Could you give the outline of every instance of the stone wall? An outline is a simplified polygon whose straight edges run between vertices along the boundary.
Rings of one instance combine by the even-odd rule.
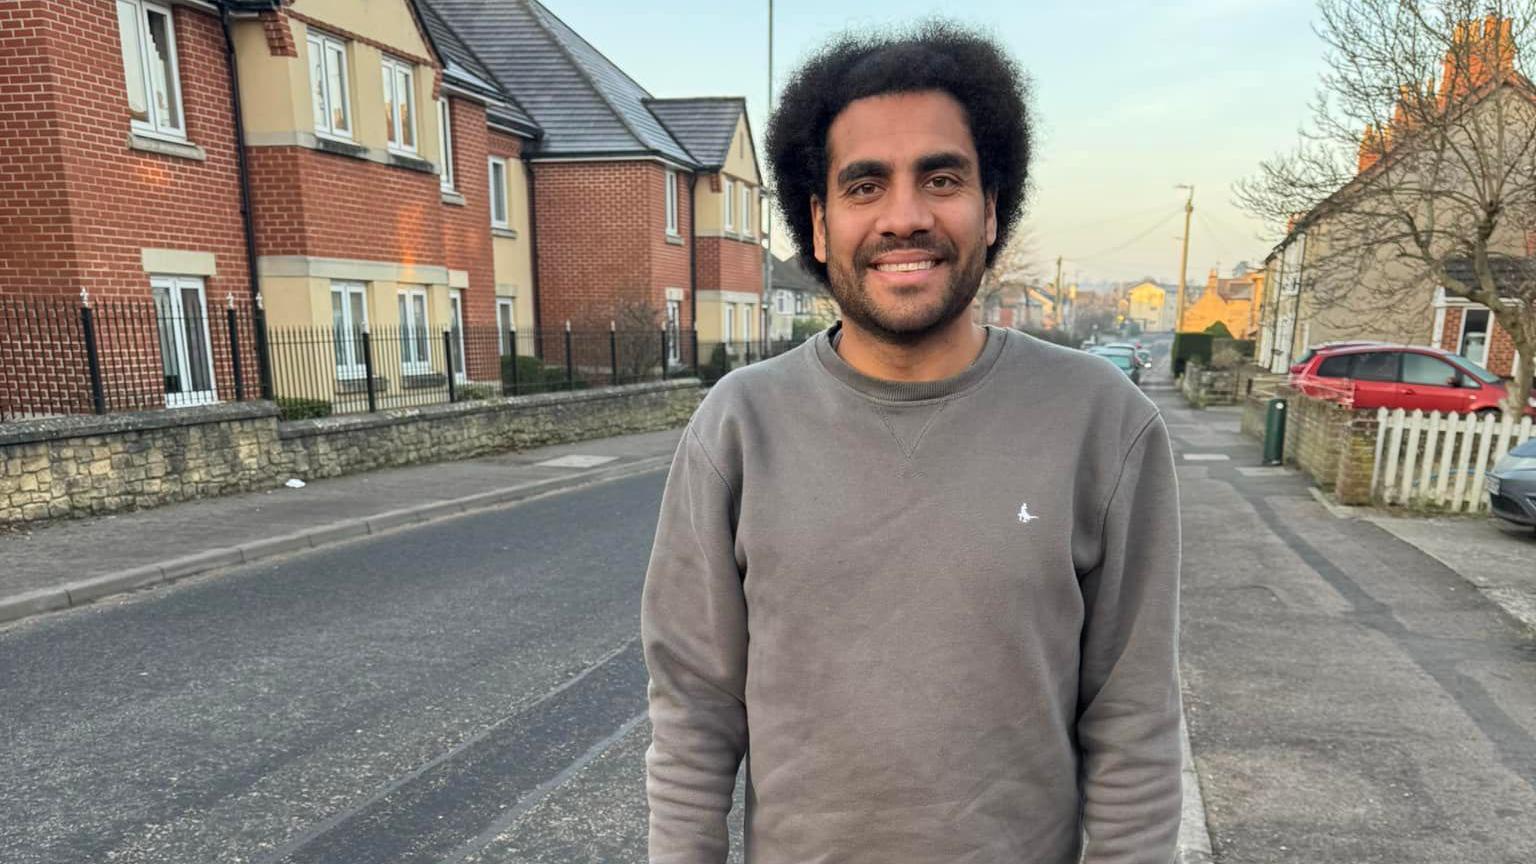
[[[1219,405],[1232,405],[1237,403],[1237,374],[1235,370],[1217,370],[1204,367],[1192,358],[1187,364],[1181,382],[1181,388],[1186,399],[1192,407],[1203,408]]]
[[[381,468],[472,457],[481,454],[677,427],[686,422],[703,396],[697,380],[682,380],[481,401],[282,423],[271,403],[236,403],[166,411],[28,421],[0,427],[0,525],[115,512],[275,486],[292,477],[315,479]]]

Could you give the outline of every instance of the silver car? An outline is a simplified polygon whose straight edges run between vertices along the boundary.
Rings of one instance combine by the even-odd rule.
[[[1528,527],[1536,527],[1536,437],[1522,443],[1499,460],[1488,474],[1486,487],[1493,515],[1507,522]]]

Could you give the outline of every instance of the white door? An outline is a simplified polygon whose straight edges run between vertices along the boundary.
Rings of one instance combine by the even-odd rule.
[[[155,276],[150,279],[156,310],[166,403],[167,407],[173,407],[211,403],[216,400],[203,279],[196,277]]]
[[[366,304],[363,283],[353,282],[333,281],[331,290],[333,335],[338,380],[355,380],[365,378],[366,372],[362,335],[367,328]]]
[[[415,288],[402,290],[399,296],[401,363],[403,373],[407,375],[420,375],[430,373],[430,331],[428,327],[427,296],[425,289]]]
[[[511,345],[511,338],[514,325],[514,300],[510,298],[497,298],[497,307],[498,340],[499,352],[502,357],[515,353],[515,345]]]
[[[452,366],[456,380],[461,382],[466,379],[464,365],[465,355],[463,339],[464,334],[463,319],[463,306],[462,289],[450,289],[450,327],[451,331],[450,344],[450,349],[453,353],[453,361]]]

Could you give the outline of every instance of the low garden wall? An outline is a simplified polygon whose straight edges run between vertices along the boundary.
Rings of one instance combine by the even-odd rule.
[[[1340,504],[1365,505],[1371,502],[1378,422],[1374,412],[1361,412],[1332,401],[1309,398],[1282,384],[1271,387],[1257,381],[1245,401],[1242,424],[1244,433],[1263,441],[1269,400],[1277,396],[1286,400],[1287,410],[1283,455],[1284,463],[1297,467],[1322,489],[1332,492]]]
[[[1203,366],[1194,358],[1187,361],[1181,383],[1181,388],[1186,399],[1192,407],[1201,408],[1223,405],[1232,405],[1237,403],[1238,381],[1236,370],[1217,370]]]
[[[293,477],[309,479],[676,427],[687,422],[704,394],[696,378],[441,405],[280,423],[277,408],[268,402],[238,403],[118,415],[59,417],[0,426],[0,525],[33,522],[45,519],[100,514],[276,486]]]

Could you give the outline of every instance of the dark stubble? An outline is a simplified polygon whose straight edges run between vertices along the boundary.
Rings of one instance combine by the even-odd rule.
[[[969,310],[985,271],[985,242],[977,242],[963,260],[959,258],[953,244],[938,237],[921,235],[905,239],[884,239],[857,249],[850,262],[830,255],[827,264],[829,286],[843,316],[873,337],[888,344],[907,346],[919,344]],[[917,320],[899,321],[878,307],[869,294],[865,282],[872,261],[881,255],[898,250],[920,250],[935,256],[950,266],[950,277],[944,291],[943,302]],[[829,237],[823,240],[830,249]]]

